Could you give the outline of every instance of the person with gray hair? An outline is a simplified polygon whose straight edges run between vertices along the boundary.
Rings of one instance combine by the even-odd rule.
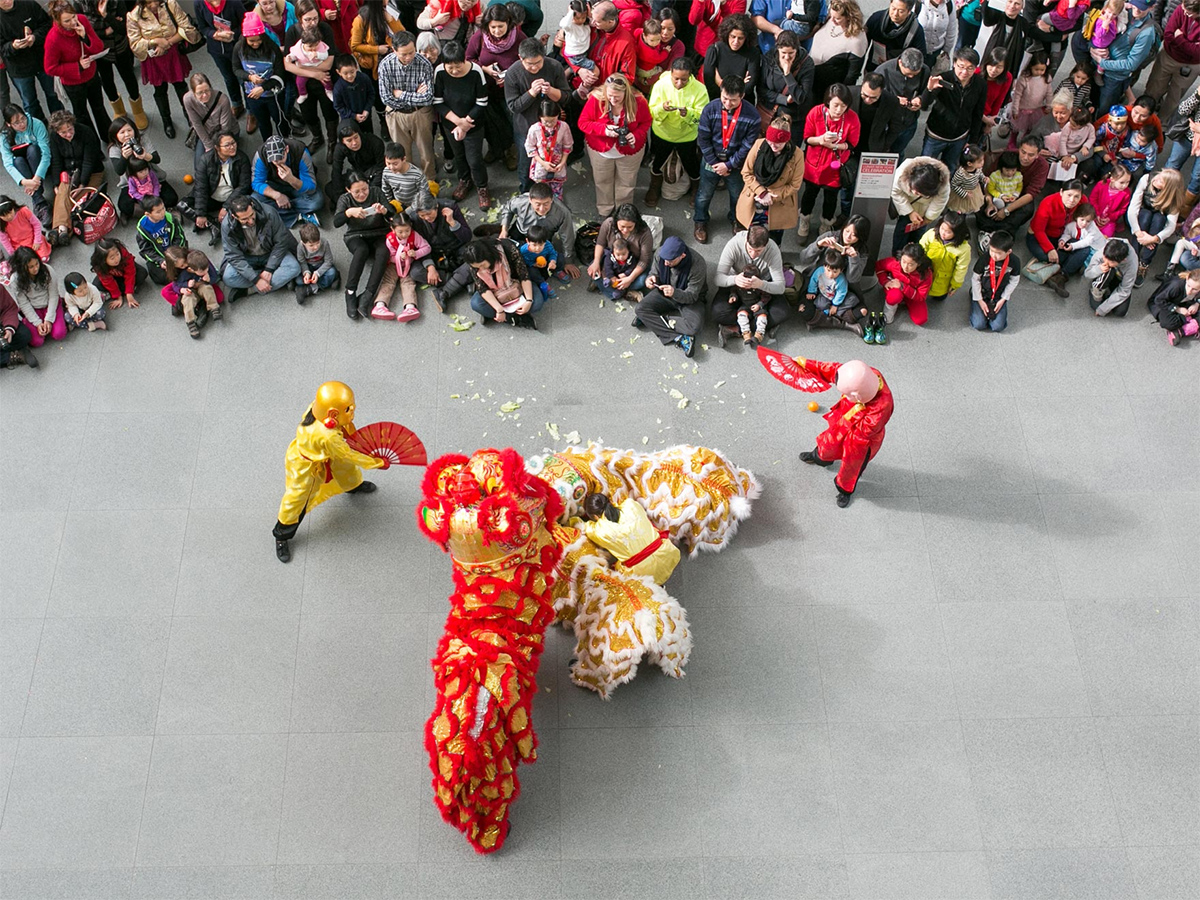
[[[898,58],[886,61],[877,68],[877,73],[883,77],[886,90],[897,98],[898,104],[890,130],[893,136],[890,151],[904,156],[905,149],[917,132],[918,118],[923,107],[922,95],[926,91],[930,75],[929,69],[925,64],[923,54],[915,48],[908,48],[901,53]]]

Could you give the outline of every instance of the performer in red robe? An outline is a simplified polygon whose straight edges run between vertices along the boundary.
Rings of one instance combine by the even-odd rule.
[[[871,458],[877,455],[885,436],[885,426],[893,411],[893,397],[881,373],[857,359],[838,364],[795,357],[797,364],[837,387],[843,396],[824,417],[830,426],[817,437],[815,450],[800,453],[802,462],[826,467],[841,459],[841,466],[835,478],[835,484],[838,490],[837,505],[844,508],[848,505],[860,475]]]

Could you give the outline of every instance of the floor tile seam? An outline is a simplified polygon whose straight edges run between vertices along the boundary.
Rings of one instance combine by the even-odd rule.
[[[285,754],[283,770],[280,781],[278,818],[276,824],[276,841],[274,858],[271,865],[276,868],[279,864],[279,856],[282,842],[283,830],[283,815],[285,808],[287,793],[287,777],[290,760],[291,740],[290,732],[285,740]],[[275,878],[273,873],[272,883],[275,884]]]
[[[156,744],[156,736],[151,734],[151,746],[148,760],[143,789],[143,798],[139,815],[139,820],[133,855],[133,866],[136,866],[140,849],[142,830],[145,820],[145,811],[148,800],[149,784]],[[161,704],[161,686],[160,688],[160,706]],[[164,664],[164,678],[166,668]]]

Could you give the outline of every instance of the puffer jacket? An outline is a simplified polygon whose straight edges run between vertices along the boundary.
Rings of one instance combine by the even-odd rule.
[[[930,229],[920,238],[919,243],[932,263],[933,278],[929,294],[936,297],[952,294],[963,284],[969,271],[971,259],[971,249],[968,241],[953,245],[943,243],[937,236],[934,229]]]
[[[167,0],[161,3],[155,16],[150,15],[148,10],[143,7],[139,16],[137,8],[129,12],[126,18],[127,33],[131,49],[139,61],[145,61],[150,55],[149,51],[154,40],[167,39],[178,33],[184,40],[193,43],[201,39],[200,33],[190,18],[182,9],[176,0]]]
[[[941,215],[945,208],[950,196],[950,172],[943,162],[931,157],[919,156],[904,161],[896,172],[891,194],[892,201],[900,217],[908,217],[914,210],[927,221],[933,221]],[[941,187],[937,194],[931,197],[921,196],[912,191],[908,178],[913,168],[919,164],[932,164],[942,172]]]

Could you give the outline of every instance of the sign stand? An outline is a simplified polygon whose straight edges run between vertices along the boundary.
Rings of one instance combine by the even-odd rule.
[[[891,200],[891,193],[896,171],[899,165],[899,155],[890,153],[864,153],[860,158],[854,185],[852,212],[866,217],[871,222],[870,259],[880,260],[880,250],[883,244],[884,230],[888,222],[888,211]]]

